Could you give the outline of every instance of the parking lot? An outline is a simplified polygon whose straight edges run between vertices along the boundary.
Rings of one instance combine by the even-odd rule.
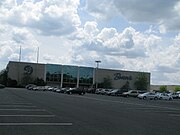
[[[179,135],[180,133],[179,125],[180,121],[180,99],[176,99],[171,101],[161,100],[140,100],[136,98],[128,98],[122,97],[98,95],[94,94],[76,95],[72,95],[57,93],[49,91],[32,91],[25,89],[6,88],[0,90],[0,134],[5,135],[67,135],[129,135],[175,135]]]

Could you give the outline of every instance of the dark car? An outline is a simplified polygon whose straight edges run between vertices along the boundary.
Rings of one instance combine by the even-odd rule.
[[[69,89],[67,88],[61,88],[59,92],[58,90],[58,93],[67,93],[65,92]]]
[[[71,88],[65,92],[68,94],[75,94],[84,95],[85,94],[85,90],[80,88]]]
[[[85,91],[88,93],[95,93],[96,91],[96,89],[94,88],[89,88]]]
[[[5,88],[5,85],[1,84],[0,83],[0,88]]]
[[[37,86],[33,84],[29,84],[24,87],[29,90],[33,90],[34,86],[35,87]]]
[[[108,93],[107,94],[107,95],[112,96],[118,96],[122,95],[122,94],[124,91],[120,89],[115,89],[113,90]]]

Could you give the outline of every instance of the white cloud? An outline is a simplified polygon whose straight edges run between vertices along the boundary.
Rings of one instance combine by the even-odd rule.
[[[20,4],[18,5],[14,5],[9,8],[7,8],[5,4],[2,4],[2,8],[0,14],[0,19],[4,21],[2,22],[7,22],[12,25],[14,26],[23,27],[27,27],[32,28],[38,32],[38,33],[46,35],[61,35],[68,34],[76,30],[76,27],[80,25],[81,24],[80,19],[77,13],[77,9],[79,4],[79,0],[68,0],[70,1],[56,0],[51,1],[49,0],[45,0],[43,1],[36,2],[28,1],[24,1]]]
[[[7,58],[12,61],[17,61],[19,58],[19,54],[15,53],[13,53]]]
[[[39,47],[39,43],[35,38],[31,32],[26,29],[22,28],[13,27],[9,25],[5,25],[1,26],[0,24],[0,33],[1,37],[0,46],[0,60],[3,62],[10,60],[19,60],[19,56],[20,48],[21,45],[22,55],[22,60],[27,61],[35,61],[36,58],[35,53],[36,52],[35,47],[36,49],[38,45]]]
[[[84,34],[88,34],[86,35],[91,36],[92,39],[92,35],[93,37],[95,33],[96,35],[98,31],[99,31],[97,27],[97,23],[95,22],[86,22],[84,26]]]
[[[165,0],[157,0],[152,2],[150,1],[138,0],[134,0],[133,2],[129,0],[123,0],[117,1],[119,0],[114,0],[116,6],[121,14],[128,20],[132,22],[139,22],[154,23],[160,26],[160,30],[161,32],[172,31],[178,31],[180,30],[180,26],[178,22],[180,22],[179,5],[179,0],[163,1]]]
[[[0,57],[2,57],[6,58],[10,55],[11,55],[13,51],[11,47],[6,45],[5,47],[5,45],[1,45],[0,48]]]
[[[180,1],[178,0],[171,0],[167,1],[163,0],[150,1],[140,0],[105,0],[101,1],[91,0],[87,0],[87,2],[86,6],[89,13],[91,15],[95,17],[99,20],[100,19],[117,17],[120,15],[124,18],[130,22],[135,23],[139,23],[156,24],[160,27],[160,32],[166,33],[164,32],[171,31],[179,31],[180,29]]]
[[[103,41],[105,41],[112,38],[117,35],[117,32],[115,28],[105,28],[97,35],[97,39],[98,38]]]
[[[91,15],[95,17],[97,18],[95,19],[102,20],[109,20],[118,14],[117,10],[112,0],[98,0],[100,1],[96,0],[86,0],[86,9],[89,13]]]

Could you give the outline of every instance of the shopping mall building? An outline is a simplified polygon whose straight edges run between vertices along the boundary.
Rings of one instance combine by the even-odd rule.
[[[130,88],[132,89],[136,89],[134,84],[137,80],[137,78],[140,74],[144,74],[146,76],[148,85],[147,89],[149,90],[150,88],[150,73],[146,72],[141,72],[129,71],[119,70],[105,69],[89,67],[77,66],[68,65],[50,64],[31,63],[25,62],[20,62],[10,61],[7,66],[8,76],[9,79],[16,80],[18,84],[23,84],[23,80],[29,77],[34,79],[38,77],[39,78],[43,79],[47,84],[48,85],[62,87],[90,87],[95,86],[96,83],[99,84],[103,82],[105,78],[108,78],[111,82],[112,89],[113,88],[121,88],[128,83]]]

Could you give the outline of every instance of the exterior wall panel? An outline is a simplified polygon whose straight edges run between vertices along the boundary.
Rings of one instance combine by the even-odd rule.
[[[136,83],[137,78],[141,72],[126,71],[118,70],[102,69],[97,69],[96,72],[97,80],[95,80],[99,83],[103,82],[104,77],[105,78],[108,78],[109,77],[112,83],[112,87],[115,88],[120,88],[127,83],[128,80],[129,84],[129,85],[131,89],[136,89],[134,85],[135,81]],[[146,75],[148,82],[148,89],[147,87],[148,91],[150,88],[150,73],[148,73],[144,72],[145,76]]]
[[[8,73],[8,77],[12,79],[17,81],[19,85],[20,83],[21,85],[21,81],[24,75],[27,74],[29,75],[34,79],[38,77],[43,79],[43,80],[45,79],[44,75],[45,71],[45,65],[43,64],[30,63],[24,62],[18,62],[10,61],[8,65],[7,64]]]
[[[70,86],[78,87],[79,86],[91,86],[97,82],[101,84],[104,80],[104,78],[110,78],[112,86],[112,88],[120,88],[128,82],[131,89],[136,89],[134,85],[136,81],[139,74],[145,74],[148,81],[148,90],[150,90],[150,73],[144,72],[125,71],[121,70],[103,69],[96,68],[90,67],[82,67],[66,65],[45,64],[30,63],[24,62],[16,62],[10,61],[8,65],[7,64],[8,72],[8,77],[14,80],[17,80],[18,84],[21,84],[21,81],[25,73],[26,74],[30,74],[34,79],[38,77],[44,79],[45,82],[46,80],[49,86],[52,82],[52,85],[55,84],[61,87],[64,86],[64,87],[69,85]],[[50,75],[54,75],[52,76],[48,76],[47,72]]]

